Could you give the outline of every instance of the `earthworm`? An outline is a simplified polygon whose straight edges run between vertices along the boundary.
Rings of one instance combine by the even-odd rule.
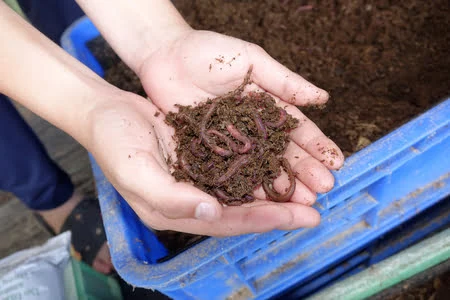
[[[207,156],[207,154],[203,152],[199,149],[199,145],[201,144],[201,139],[197,138],[192,140],[190,150],[193,155],[200,158],[206,158]]]
[[[233,151],[225,149],[216,145],[213,141],[210,140],[211,146],[209,147],[212,147],[211,150],[220,155],[226,157],[230,156],[234,153],[232,152],[237,152],[237,146],[229,137],[222,133],[216,130],[212,129],[211,129],[207,131],[207,134],[211,135],[215,135],[219,137],[223,142],[227,144],[227,146],[231,148]]]
[[[194,173],[193,172],[190,165],[189,164],[186,159],[186,152],[181,153],[180,162],[182,168],[192,179],[196,180],[198,179],[198,175]]]
[[[210,147],[214,152],[214,144],[209,138],[206,131],[206,127],[209,120],[213,114],[216,108],[217,104],[217,102],[224,98],[229,96],[232,95],[238,95],[243,92],[244,89],[246,85],[250,83],[250,77],[253,69],[253,65],[250,65],[250,66],[245,77],[243,82],[237,88],[237,89],[232,92],[231,92],[226,95],[216,98],[214,102],[211,103],[210,107],[202,120],[200,124],[200,135],[202,139],[208,147]]]
[[[257,129],[259,132],[264,138],[265,139],[267,139],[267,131],[265,126],[259,114],[255,113],[254,112],[253,117],[254,121],[256,125]]]
[[[189,116],[184,113],[181,113],[177,114],[176,118],[178,121],[182,121],[188,123],[190,124],[188,125],[195,125],[195,121]]]
[[[238,198],[234,198],[229,195],[224,191],[220,189],[215,189],[214,192],[218,199],[222,200],[224,202],[229,206],[236,206],[241,205],[244,203],[249,202],[254,200],[254,197],[250,195],[246,195],[241,199]]]
[[[216,145],[209,137],[206,130],[206,126],[209,119],[210,119],[214,112],[217,105],[217,102],[212,102],[210,107],[205,116],[202,120],[200,124],[200,135],[205,144],[214,152],[221,156],[226,157],[227,157],[231,156],[233,152],[229,150],[224,149]]]
[[[248,152],[252,147],[252,143],[250,139],[237,129],[234,125],[230,124],[227,124],[226,129],[227,127],[228,132],[235,138],[245,144],[240,148],[238,148],[236,149],[239,154],[243,154]]]
[[[281,194],[274,190],[267,181],[263,181],[262,185],[264,190],[269,198],[273,201],[278,202],[287,202],[292,196],[295,190],[295,186],[296,186],[294,173],[293,173],[290,165],[287,159],[285,158],[281,158],[281,162],[282,166],[285,170],[287,172],[290,184],[289,188],[287,190],[284,194]],[[273,186],[273,181],[272,184]]]
[[[226,192],[220,189],[215,189],[214,192],[217,197],[222,200],[230,200],[231,198]]]
[[[253,68],[253,64],[252,66],[251,64],[244,78],[244,80],[235,90],[228,93],[222,96],[215,98],[216,103],[217,102],[223,99],[227,98],[231,96],[236,97],[236,95],[240,95],[243,91],[245,88],[245,86],[251,83],[251,79],[250,79]]]
[[[295,13],[298,13],[304,11],[308,11],[313,9],[313,5],[302,5],[304,6],[300,6],[296,9]]]
[[[233,162],[231,162],[227,171],[217,179],[217,184],[221,184],[223,183],[236,173],[239,169],[241,167],[249,162],[250,157],[251,156],[247,154],[245,155],[241,155],[236,158]]]
[[[251,83],[250,77],[253,69],[253,63],[249,68],[247,72],[243,82],[242,83],[234,92],[235,93],[242,93],[246,85]]]
[[[214,163],[213,161],[210,161],[207,166],[207,170],[209,170],[213,168],[215,164]]]
[[[273,128],[278,128],[282,126],[287,119],[287,113],[284,109],[280,108],[280,118],[275,122],[266,122],[266,125]]]

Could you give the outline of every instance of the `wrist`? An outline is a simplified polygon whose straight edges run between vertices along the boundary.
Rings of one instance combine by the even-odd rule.
[[[139,48],[139,55],[134,56],[136,59],[133,70],[141,78],[141,71],[144,65],[155,52],[162,48],[168,48],[169,45],[174,44],[178,40],[182,39],[189,34],[195,30],[187,24],[173,24],[173,26],[167,28],[167,27],[163,30],[158,32],[146,31],[145,37],[142,42],[141,46]]]
[[[149,55],[158,49],[192,30],[177,10],[173,5],[170,0],[135,0],[131,1],[121,0],[110,0],[107,5],[102,1],[76,0],[85,12],[95,24],[102,34],[102,35],[126,64],[134,71],[138,73],[141,65]]]

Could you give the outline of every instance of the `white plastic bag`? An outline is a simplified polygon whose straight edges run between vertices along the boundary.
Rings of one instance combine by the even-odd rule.
[[[0,300],[39,300],[44,299],[65,300],[64,287],[64,271],[69,262],[70,256],[70,250],[71,232],[66,232],[48,240],[44,245],[20,251],[0,260]]]

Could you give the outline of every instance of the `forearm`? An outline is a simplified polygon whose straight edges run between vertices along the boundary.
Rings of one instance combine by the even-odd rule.
[[[27,23],[0,1],[0,38],[2,42],[0,49],[0,92],[7,95],[58,127],[70,134],[83,143],[85,138],[86,129],[84,125],[89,111],[101,97],[98,97],[99,93],[108,89],[107,84],[100,78],[53,43]]]
[[[76,0],[81,7],[95,24],[102,34],[126,64],[138,73],[141,64],[149,54],[167,42],[175,39],[179,36],[184,34],[191,29],[178,12],[169,0],[135,0],[131,1],[125,0]]]

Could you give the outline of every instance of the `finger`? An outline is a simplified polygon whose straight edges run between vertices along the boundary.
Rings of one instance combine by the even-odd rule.
[[[284,108],[290,115],[299,120],[299,124],[290,134],[291,140],[305,150],[312,156],[325,165],[327,168],[335,170],[341,168],[344,163],[344,155],[337,145],[330,139],[325,136],[315,123],[314,123],[309,119],[295,106],[282,102],[275,98],[277,102],[277,106]]]
[[[309,188],[312,192],[321,193],[327,192],[332,189],[334,182],[334,178],[330,171],[320,162],[296,144],[291,142],[288,145],[285,156],[291,164],[292,169],[298,179]]]
[[[295,203],[271,204],[260,204],[250,207],[225,207],[223,213],[222,218],[216,222],[208,222],[190,219],[167,219],[159,214],[153,214],[150,216],[141,216],[141,218],[149,220],[150,227],[157,226],[155,227],[196,234],[214,236],[230,236],[251,233],[258,233],[267,232],[276,229],[291,230],[303,227],[313,227],[318,225],[320,221],[320,216],[316,210],[310,207]]]
[[[251,64],[253,64],[253,73],[252,77],[253,81],[264,89],[279,97],[286,102],[301,106],[306,105],[318,105],[326,103],[328,101],[329,95],[326,91],[317,87],[300,76],[279,63],[274,59],[264,50],[260,47],[253,44],[249,44],[247,49],[249,54]]]
[[[100,249],[99,250],[92,264],[93,268],[100,272],[104,274],[108,274],[112,271],[113,267],[111,260],[109,249],[107,243],[104,243]]]
[[[320,223],[321,216],[316,210],[308,206],[300,205],[296,203],[284,203],[283,206],[290,210],[293,214],[294,221],[290,224],[284,224],[276,229],[285,230],[294,230],[300,228],[309,228],[318,226]],[[300,227],[299,224],[303,224]]]
[[[289,201],[309,206],[315,203],[317,197],[316,193],[312,192],[307,186],[297,179],[296,180],[296,185],[294,193]],[[280,176],[274,181],[274,189],[280,193],[280,194],[284,193],[290,184],[287,174],[283,171]],[[260,185],[254,192],[254,197],[258,199],[267,199],[266,193],[265,193],[263,188]]]
[[[167,218],[195,218],[201,220],[213,221],[220,218],[222,211],[222,207],[215,198],[190,184],[185,182],[177,182],[171,174],[161,168],[157,162],[146,152],[136,153],[133,160],[133,164],[128,165],[124,168],[130,168],[126,174],[133,174],[133,178],[121,178],[124,183],[124,188],[129,192],[144,200],[153,208],[158,211]]]

